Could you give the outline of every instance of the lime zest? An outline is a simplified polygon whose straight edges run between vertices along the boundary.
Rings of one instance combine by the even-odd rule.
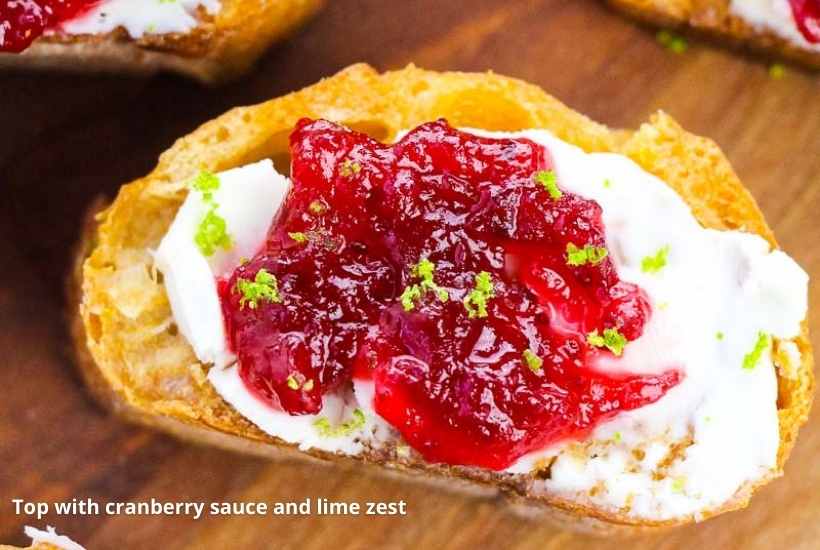
[[[265,268],[261,268],[256,274],[253,281],[241,278],[237,279],[235,289],[238,292],[243,296],[240,299],[240,309],[244,309],[246,304],[251,309],[256,309],[261,301],[267,301],[271,303],[281,303],[281,298],[279,294],[278,283],[276,277],[268,272]]]
[[[780,80],[785,76],[786,72],[786,67],[781,63],[775,63],[770,65],[768,69],[768,73],[770,78],[776,80]]]
[[[653,274],[657,273],[665,267],[667,263],[668,255],[670,251],[670,245],[665,245],[658,250],[654,255],[644,257],[641,264],[641,269],[644,273]]]
[[[592,265],[596,265],[604,260],[608,255],[607,248],[594,246],[588,244],[581,248],[570,242],[566,247],[566,259],[567,265],[575,267],[588,264]]]
[[[320,200],[314,200],[309,204],[308,208],[310,212],[316,215],[320,215],[327,211],[328,208],[324,202]]]
[[[415,306],[415,302],[421,298],[427,291],[434,292],[441,302],[445,302],[449,300],[449,293],[434,282],[435,268],[435,264],[426,258],[423,258],[410,269],[411,277],[421,280],[413,285],[408,285],[404,290],[399,299],[405,311],[410,312]]]
[[[226,220],[216,213],[216,205],[212,204],[198,225],[194,238],[195,243],[204,256],[209,257],[215,253],[217,248],[230,249],[232,245],[232,241],[228,233]]]
[[[467,294],[463,301],[464,306],[468,313],[469,318],[482,318],[488,316],[487,307],[487,301],[495,296],[494,287],[490,273],[482,271],[475,275],[475,288]]]
[[[757,339],[754,348],[749,353],[744,356],[742,368],[746,370],[753,370],[761,359],[764,353],[771,346],[771,336],[763,331],[759,331]]]
[[[292,240],[299,244],[303,244],[307,242],[308,238],[307,234],[303,232],[289,232],[288,235]]]
[[[330,438],[347,436],[365,426],[366,422],[365,414],[360,408],[356,408],[352,413],[353,417],[349,420],[337,426],[332,426],[326,417],[320,417],[313,422],[313,426],[321,436]]]
[[[220,180],[218,176],[206,170],[202,170],[194,179],[190,184],[193,189],[201,193],[204,201],[209,203],[213,198],[213,192],[217,190],[220,186]]]
[[[553,200],[559,200],[563,195],[557,184],[557,178],[554,170],[545,170],[536,172],[534,178],[539,183],[545,188]]]
[[[608,328],[603,331],[603,335],[599,334],[597,329],[587,335],[587,343],[595,347],[604,347],[608,349],[616,356],[621,356],[625,347],[628,342],[626,338],[619,332],[617,328]]]
[[[540,372],[543,366],[543,360],[539,357],[533,352],[528,349],[523,352],[523,359],[528,367],[532,372],[536,373]]]
[[[357,162],[346,159],[340,168],[339,172],[341,176],[346,177],[350,177],[357,174],[361,171],[361,165]]]
[[[668,30],[662,30],[657,33],[656,38],[658,42],[668,50],[676,54],[683,54],[688,48],[688,43],[685,38]]]
[[[203,202],[207,208],[206,212],[198,224],[194,237],[194,241],[202,254],[207,257],[212,256],[218,248],[229,249],[233,246],[227,227],[227,223],[217,212],[218,205],[214,200],[213,194],[220,186],[220,178],[207,170],[202,170],[189,184],[191,188],[201,194]]]

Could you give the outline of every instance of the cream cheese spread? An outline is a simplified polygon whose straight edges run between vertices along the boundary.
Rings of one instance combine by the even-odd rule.
[[[674,368],[684,373],[684,380],[654,404],[623,413],[600,425],[586,442],[565,442],[523,457],[506,471],[522,475],[547,462],[552,462],[550,479],[537,481],[535,489],[637,517],[659,520],[693,514],[726,503],[744,483],[775,473],[779,441],[776,371],[772,360],[771,338],[787,340],[797,336],[807,311],[807,274],[785,253],[772,249],[762,237],[739,231],[718,231],[702,228],[683,199],[668,186],[623,155],[585,152],[540,129],[506,134],[468,130],[491,137],[525,137],[546,146],[552,158],[560,187],[601,204],[609,248],[620,278],[638,284],[649,296],[654,311],[642,336],[628,345],[622,357],[602,361],[597,368],[610,372],[655,373]],[[196,258],[192,212],[202,212],[196,193],[190,193],[157,253],[157,265],[164,275],[175,319],[203,363],[216,363],[208,378],[224,399],[265,432],[306,449],[316,448],[353,455],[397,436],[373,410],[372,383],[355,380],[353,391],[326,396],[322,415],[298,417],[271,409],[246,388],[225,347],[223,323],[214,281],[237,265]],[[283,176],[275,174],[277,192],[267,198],[271,211],[254,216],[226,216],[229,231],[247,235],[257,231],[260,245],[289,188]],[[220,174],[220,208],[240,213],[262,202],[262,197],[228,172]],[[366,421],[350,433],[328,438],[317,432],[314,421],[321,416],[332,424],[346,421],[358,408]],[[642,270],[643,260],[666,249],[666,265],[656,273]],[[186,294],[211,305],[206,309],[183,306]],[[750,368],[746,359],[762,338],[764,345]],[[799,351],[793,344],[783,351],[799,361]],[[191,260],[179,268],[181,256]]]
[[[210,15],[215,15],[221,8],[220,0],[105,0],[80,16],[62,24],[61,30],[69,34],[107,34],[120,27],[125,29],[132,38],[140,38],[146,35],[178,33],[187,33],[200,24],[196,14],[201,7]]]

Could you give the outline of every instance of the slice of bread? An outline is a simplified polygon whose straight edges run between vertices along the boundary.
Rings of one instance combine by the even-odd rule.
[[[394,447],[379,448],[355,459],[314,450],[303,452],[260,431],[221,399],[206,378],[207,366],[199,363],[188,343],[175,328],[162,280],[152,264],[152,253],[167,230],[187,192],[186,181],[203,169],[217,172],[269,157],[286,174],[288,166],[288,135],[300,117],[328,118],[387,142],[400,131],[443,116],[454,126],[499,130],[544,128],[587,151],[610,151],[627,155],[647,170],[662,178],[683,197],[704,226],[721,229],[742,229],[760,234],[774,245],[774,238],[753,198],[742,185],[715,143],[684,131],[666,114],[659,112],[636,131],[611,130],[575,112],[530,84],[492,74],[440,73],[411,68],[380,74],[365,65],[355,65],[306,89],[256,106],[235,108],[183,138],[160,157],[158,166],[148,175],[123,187],[113,204],[88,216],[69,291],[73,332],[80,369],[97,399],[127,418],[186,438],[260,455],[376,465],[380,472],[397,471],[417,479],[487,495],[503,494],[518,511],[561,519],[563,525],[595,527],[618,525],[633,528],[685,523],[694,517],[681,517],[666,521],[643,521],[620,511],[603,510],[582,499],[571,501],[536,489],[539,474],[512,476],[480,469],[427,464],[416,455],[406,456]],[[805,422],[813,394],[812,354],[805,326],[796,342],[802,354],[802,365],[780,365],[778,403],[780,423],[779,470],[784,464],[800,426]],[[719,509],[704,510],[698,519],[745,506],[753,490],[770,479],[752,481]]]
[[[46,543],[32,543],[32,545],[25,547],[21,547],[5,545],[0,545],[0,550],[61,550],[60,547],[56,546]]]
[[[83,547],[65,535],[61,535],[55,531],[53,527],[48,526],[43,530],[28,526],[27,525],[24,529],[26,535],[32,539],[31,544],[25,548],[14,546],[0,544],[0,550],[83,550]]]
[[[820,53],[802,47],[769,31],[756,28],[730,12],[730,0],[605,0],[609,5],[635,18],[651,25],[669,28],[680,28],[687,27],[707,36],[715,38],[731,46],[756,52],[765,56],[782,58],[812,69],[820,69]]]
[[[212,16],[200,8],[198,25],[188,33],[146,35],[137,39],[131,38],[122,27],[110,33],[98,35],[72,35],[56,33],[41,37],[21,54],[0,53],[0,69],[53,70],[77,72],[121,72],[135,74],[151,74],[159,72],[176,72],[209,84],[217,84],[237,77],[248,71],[265,50],[274,42],[281,39],[311,16],[324,4],[324,0],[222,0],[220,10]]]

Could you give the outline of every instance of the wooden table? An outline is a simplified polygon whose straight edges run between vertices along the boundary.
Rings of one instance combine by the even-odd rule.
[[[398,68],[410,62],[432,69],[492,70],[533,81],[578,110],[612,126],[634,127],[660,107],[670,112],[689,130],[715,138],[764,209],[784,248],[814,276],[820,274],[820,79],[792,69],[780,81],[769,78],[765,64],[695,42],[684,55],[669,54],[656,43],[653,32],[634,26],[592,0],[474,0],[459,2],[432,1],[336,0],[322,15],[286,44],[270,51],[254,75],[219,90],[208,90],[172,77],[141,80],[111,77],[4,75],[0,77],[0,175],[2,191],[0,258],[0,387],[5,389],[0,400],[0,541],[20,543],[22,525],[51,523],[92,548],[292,548],[296,549],[419,548],[610,549],[614,543],[565,533],[503,513],[491,502],[478,502],[426,488],[313,466],[278,464],[188,445],[104,415],[85,395],[71,364],[63,319],[62,282],[82,209],[96,194],[112,194],[121,183],[147,172],[172,141],[231,106],[259,101],[302,87],[353,62],[367,61],[380,68]],[[635,539],[624,548],[816,549],[820,544],[820,412],[816,409],[788,464],[786,477],[763,489],[748,510],[649,539]],[[48,517],[42,521],[14,514],[11,498],[60,502],[74,497],[108,501],[148,500],[207,501],[301,500],[307,496],[357,502],[406,500],[407,517],[188,518],[152,517]],[[811,289],[815,334],[820,328],[820,289]]]

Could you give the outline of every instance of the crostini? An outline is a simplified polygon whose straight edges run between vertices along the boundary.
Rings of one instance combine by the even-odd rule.
[[[688,27],[723,40],[729,44],[772,56],[778,56],[813,69],[820,69],[820,0],[707,0],[703,1],[683,0],[606,0],[610,5],[638,19],[651,24],[666,27]]]
[[[27,525],[24,529],[25,534],[31,539],[31,544],[24,550],[85,550],[85,548],[67,536],[58,534],[52,526],[47,526],[45,530],[38,529]],[[14,546],[0,545],[0,550],[23,550],[22,548]]]
[[[70,287],[74,338],[81,371],[93,392],[105,405],[132,420],[188,438],[265,456],[356,462],[481,494],[500,495],[517,510],[559,519],[566,526],[633,529],[686,523],[745,506],[754,490],[780,474],[812,401],[812,353],[807,336],[807,274],[777,246],[760,210],[714,142],[685,132],[665,113],[658,113],[636,131],[611,130],[578,114],[532,85],[494,74],[440,73],[411,68],[382,74],[358,64],[309,88],[259,105],[234,109],[177,141],[149,175],[124,186],[110,206],[89,216]]]
[[[305,21],[323,4],[323,0],[191,0],[143,2],[127,0],[35,0],[24,2],[0,0],[0,68],[49,69],[65,71],[94,71],[150,74],[161,71],[175,72],[212,84],[235,78],[250,69],[259,56],[274,42]]]

